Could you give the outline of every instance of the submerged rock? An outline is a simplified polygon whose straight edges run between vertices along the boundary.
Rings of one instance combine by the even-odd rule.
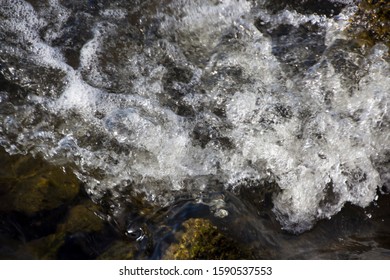
[[[94,213],[98,211],[98,206],[90,201],[87,201],[85,204],[77,205],[71,209],[70,209],[67,220],[58,227],[59,231],[63,231],[69,233],[75,233],[80,231],[87,232],[101,231],[103,228],[103,220],[101,219]]]
[[[356,13],[350,24],[349,32],[353,34],[362,45],[372,46],[379,42],[383,42],[390,49],[390,2],[387,0],[363,0],[359,5]]]
[[[63,233],[55,233],[32,241],[27,244],[26,247],[27,250],[31,255],[34,259],[44,259],[48,260],[53,259],[57,259],[57,253],[60,247],[63,246],[64,242],[65,234]]]
[[[135,248],[131,243],[119,240],[119,241],[114,242],[107,250],[98,257],[98,259],[105,260],[129,260],[134,259],[135,253]]]
[[[80,184],[76,176],[67,169],[51,165],[41,159],[30,156],[15,155],[10,156],[2,152],[0,156],[0,162],[3,168],[0,174],[0,211],[16,211],[28,214],[32,214],[44,210],[48,210],[56,208],[73,199],[79,192]]]
[[[2,168],[0,172],[0,214],[6,219],[0,228],[0,237],[6,238],[16,242],[18,248],[25,253],[23,258],[44,259],[73,258],[73,256],[68,254],[67,248],[71,242],[92,239],[92,235],[97,235],[99,240],[100,235],[104,235],[104,221],[96,215],[100,207],[88,199],[83,198],[80,191],[80,183],[74,174],[64,167],[51,165],[39,157],[35,158],[29,155],[8,155],[5,151],[0,151],[0,164]],[[88,249],[81,248],[78,252],[75,248],[74,258],[94,258],[104,250],[99,247],[91,253]]]
[[[104,222],[94,213],[99,211],[98,206],[89,201],[86,201],[76,205],[69,210],[66,218],[62,223],[58,224],[56,232],[38,239],[33,240],[27,244],[27,249],[35,259],[55,259],[62,258],[69,259],[73,258],[68,251],[69,243],[76,242],[78,246],[84,246],[85,245],[80,243],[85,241],[87,245],[89,238],[95,234],[98,235],[104,230]],[[92,258],[96,257],[98,254],[98,249],[92,248],[93,246],[90,248],[78,248],[74,249],[74,259],[86,258],[85,256]]]
[[[284,9],[294,9],[299,12],[305,14],[314,14],[325,15],[329,17],[336,15],[338,15],[348,2],[344,1],[320,0],[278,0],[274,1],[266,1],[266,8],[274,12]]]
[[[184,260],[189,259],[195,260],[198,259],[253,259],[252,255],[246,248],[242,248],[240,244],[224,234],[208,220],[197,218],[192,218],[183,223],[184,231],[183,233],[179,234],[179,242],[170,246],[165,254],[164,259]]]

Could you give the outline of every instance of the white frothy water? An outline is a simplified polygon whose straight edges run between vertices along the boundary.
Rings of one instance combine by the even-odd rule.
[[[58,72],[62,79],[55,92],[27,87],[26,98],[14,103],[11,92],[1,91],[0,104],[12,104],[13,114],[1,113],[0,142],[10,153],[40,153],[50,161],[60,164],[71,163],[93,199],[97,200],[109,190],[115,198],[130,190],[144,194],[149,201],[163,205],[172,203],[178,193],[198,194],[212,189],[212,180],[217,180],[228,188],[247,178],[267,182],[276,182],[281,191],[274,195],[274,212],[285,229],[299,232],[310,228],[316,220],[331,217],[348,202],[364,207],[373,201],[378,187],[390,187],[389,152],[389,135],[390,67],[385,59],[387,48],[380,44],[364,55],[340,42],[348,42],[343,33],[354,7],[331,19],[320,15],[303,15],[287,9],[274,14],[252,6],[251,1],[173,1],[155,11],[151,7],[138,21],[149,23],[133,34],[126,33],[126,18],[135,17],[129,10],[109,6],[102,8],[91,26],[91,36],[79,50],[79,68],[69,67],[60,46],[53,46],[55,40],[63,37],[73,13],[58,1],[49,1],[46,8],[35,8],[25,1],[3,0],[0,8],[1,32],[9,37],[0,48],[3,75],[9,80],[18,81],[24,77],[24,71],[12,72],[12,66],[7,63],[7,57],[30,60],[33,68],[38,66]],[[313,39],[299,28],[316,34]],[[255,25],[259,18],[264,28]],[[142,39],[142,44],[137,43],[137,33]]]

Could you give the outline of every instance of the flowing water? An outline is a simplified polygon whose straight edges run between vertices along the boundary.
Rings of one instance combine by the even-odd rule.
[[[390,258],[389,198],[390,182],[390,67],[387,47],[380,42],[371,48],[363,48],[350,37],[346,29],[357,8],[355,1],[290,1],[267,1],[222,0],[196,1],[174,0],[124,1],[0,0],[0,144],[8,154],[28,154],[41,157],[51,164],[70,167],[83,184],[89,198],[105,207],[105,218],[130,235],[134,234],[133,227],[154,240],[149,258],[159,258],[169,242],[169,232],[188,217],[197,216],[207,217],[236,238],[258,250],[257,258]]]

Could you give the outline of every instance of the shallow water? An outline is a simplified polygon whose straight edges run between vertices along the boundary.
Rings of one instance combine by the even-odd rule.
[[[127,237],[138,245],[139,258],[160,258],[172,240],[172,233],[189,217],[206,217],[243,244],[254,249],[258,258],[389,258],[389,198],[390,180],[389,149],[390,121],[388,109],[390,98],[390,70],[387,46],[379,43],[371,48],[362,47],[348,35],[347,26],[357,8],[354,1],[303,1],[245,1],[226,0],[222,1],[65,1],[57,0],[37,1],[3,0],[0,9],[0,143],[9,155],[30,155],[41,158],[49,164],[69,167],[82,183],[87,197],[103,207],[101,217],[111,224],[100,237],[108,244],[128,232]],[[119,234],[112,232],[111,226],[118,230]]]

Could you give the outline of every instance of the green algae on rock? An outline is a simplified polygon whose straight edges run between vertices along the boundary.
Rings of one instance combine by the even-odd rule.
[[[253,258],[250,252],[244,248],[238,243],[223,233],[207,219],[194,218],[186,221],[183,224],[185,230],[184,233],[179,234],[179,242],[172,245],[167,249],[164,259],[184,260],[209,259],[223,260],[234,259],[251,259]]]
[[[59,249],[64,243],[65,233],[55,233],[29,242],[26,246],[28,251],[34,259],[52,260],[57,259],[57,254]]]
[[[51,165],[43,160],[38,158],[33,158],[32,156],[14,155],[10,156],[1,151],[0,162],[3,167],[0,173],[0,211],[18,211],[27,214],[32,214],[39,211],[46,210],[51,210],[71,201],[79,192],[80,184],[75,175],[66,168]]]
[[[58,224],[56,232],[38,239],[33,240],[27,244],[27,249],[34,258],[39,259],[57,259],[60,248],[64,246],[67,237],[73,234],[99,232],[103,230],[104,225],[104,221],[99,218],[95,213],[95,212],[99,211],[99,206],[89,201],[85,201],[78,204],[68,210],[66,220],[62,223]]]
[[[98,259],[103,260],[130,260],[134,259],[135,254],[136,250],[135,251],[135,246],[129,242],[128,242],[120,240],[115,242],[109,248],[98,257]]]
[[[387,0],[362,0],[359,5],[357,11],[350,24],[348,31],[357,39],[359,43],[363,45],[372,46],[379,42],[383,42],[390,49],[390,2]]]
[[[77,205],[70,209],[66,221],[58,226],[58,231],[62,232],[73,233],[81,231],[86,232],[101,231],[103,227],[103,220],[98,217],[95,213],[99,210],[97,205],[90,201],[83,204]]]

